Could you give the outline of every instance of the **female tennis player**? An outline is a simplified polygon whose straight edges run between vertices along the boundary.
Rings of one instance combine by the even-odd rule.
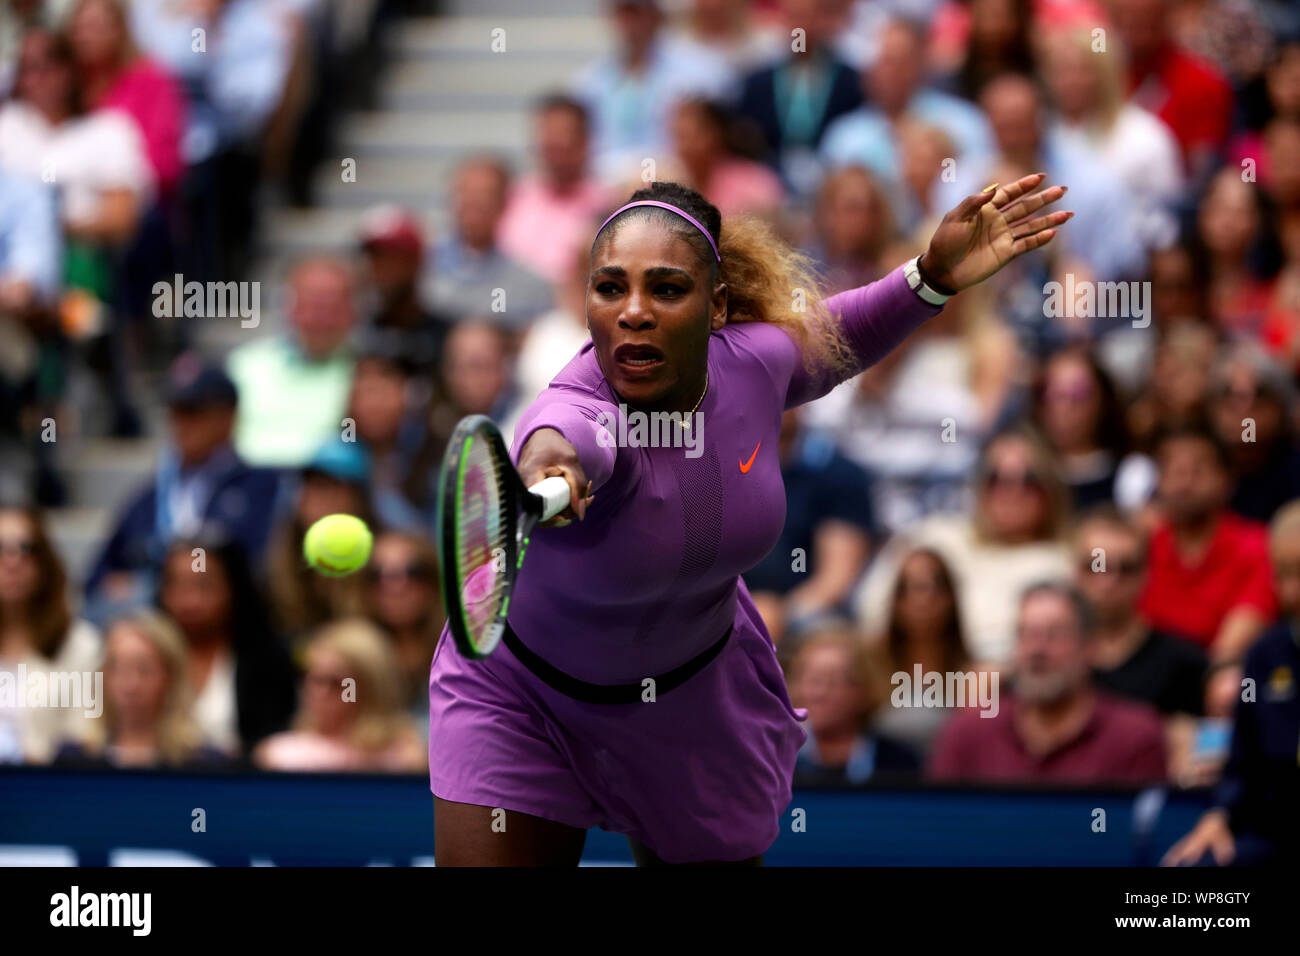
[[[817,398],[878,360],[942,307],[946,297],[984,280],[1014,258],[1049,243],[1069,212],[1035,213],[1066,193],[1060,185],[1034,192],[1045,176],[1036,174],[968,198],[943,218],[925,253],[874,283],[821,301],[811,265],[754,220],[722,223],[719,211],[696,192],[669,182],[639,190],[596,231],[586,303],[590,340],[528,409],[517,426],[511,455],[526,486],[558,474],[570,484],[570,508],[535,533],[510,601],[507,631],[495,652],[483,661],[464,658],[445,629],[432,663],[430,686],[430,768],[438,865],[575,865],[592,825],[627,835],[637,864],[756,865],[778,834],[804,732],[790,702],[770,637],[740,576],[769,552],[783,527],[785,499],[777,452],[782,410]],[[683,413],[702,433],[674,447],[619,446],[612,423],[634,411]]]

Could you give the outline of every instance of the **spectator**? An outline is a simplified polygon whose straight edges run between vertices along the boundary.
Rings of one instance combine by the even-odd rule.
[[[936,208],[951,209],[963,197],[979,191],[994,182],[1006,182],[1035,171],[1046,171],[1049,181],[1068,184],[1070,209],[1075,215],[1061,235],[1066,243],[1055,250],[1058,272],[1105,281],[1142,273],[1145,265],[1133,199],[1122,182],[1097,167],[1087,154],[1075,154],[1051,136],[1041,95],[1035,83],[1028,77],[1006,74],[986,84],[979,101],[992,129],[996,148],[993,160],[976,156],[956,165],[955,177],[937,182]],[[1036,283],[1035,311],[1040,322],[1042,315],[1041,281]],[[1044,258],[1027,255],[1021,262],[1041,266]]]
[[[377,537],[371,560],[366,569],[366,601],[368,617],[384,631],[393,647],[402,676],[402,705],[414,715],[427,715],[429,669],[445,618],[439,590],[436,552],[427,537],[399,532],[384,532]]]
[[[1099,784],[1130,785],[1159,783],[1166,777],[1163,733],[1158,714],[1148,706],[1112,697],[1094,687],[1089,670],[1089,653],[1094,631],[1085,599],[1066,584],[1046,583],[1029,586],[1020,601],[1015,650],[1014,691],[1000,694],[996,716],[970,709],[954,718],[942,733],[928,769],[931,778],[939,781],[1034,782],[1062,785]]]
[[[875,657],[880,661],[881,676],[890,678],[889,686],[894,686],[893,675],[901,673],[913,678],[917,667],[921,674],[953,674],[967,671],[969,664],[956,589],[951,571],[938,553],[927,548],[917,548],[901,562],[892,593],[887,628],[874,644]],[[911,747],[918,754],[928,754],[942,726],[954,715],[951,707],[891,707],[881,707],[876,716],[872,727]]]
[[[1258,182],[1267,188],[1273,184],[1274,173],[1262,131],[1272,119],[1295,120],[1300,119],[1300,36],[1279,39],[1270,55],[1264,77],[1264,94],[1258,117],[1250,124],[1251,128],[1239,131],[1230,142],[1226,154],[1228,164],[1240,169],[1253,168]]]
[[[782,14],[791,49],[780,60],[751,72],[742,81],[738,109],[762,141],[768,163],[779,172],[784,182],[799,197],[814,193],[823,171],[817,153],[832,122],[856,109],[862,103],[862,93],[854,70],[839,58],[833,47],[837,32],[843,25],[843,4],[829,0],[781,0]]]
[[[978,458],[979,442],[996,420],[1006,397],[1016,361],[1016,344],[1006,327],[986,310],[983,296],[968,291],[950,300],[947,307],[876,365],[807,407],[804,414],[808,426],[832,434],[840,451],[871,475],[873,511],[877,525],[891,533],[901,532],[928,514],[964,509],[964,486]],[[899,262],[907,252],[884,253],[882,260]]]
[[[1243,182],[1239,170],[1225,168],[1213,177],[1203,193],[1197,215],[1197,231],[1193,248],[1207,285],[1208,305],[1214,322],[1226,335],[1257,340],[1263,335],[1268,319],[1275,277],[1280,264],[1277,241],[1271,225],[1271,209],[1267,197],[1256,185]]]
[[[358,359],[348,406],[348,417],[355,425],[355,438],[363,447],[370,462],[370,487],[375,512],[385,526],[404,528],[418,534],[431,527],[436,478],[417,466],[419,450],[425,436],[424,424],[427,419],[427,398],[418,401],[412,370],[402,358],[380,350],[364,352]]]
[[[1139,609],[1154,628],[1181,634],[1206,650],[1212,661],[1239,659],[1276,614],[1276,599],[1271,585],[1265,528],[1226,510],[1230,494],[1231,459],[1226,448],[1208,430],[1192,425],[1170,430],[1155,446],[1159,475],[1158,497],[1164,517],[1151,537],[1150,572]]]
[[[443,319],[457,322],[471,315],[486,316],[511,334],[520,335],[530,322],[553,304],[551,290],[544,281],[502,251],[499,244],[499,228],[509,188],[509,172],[501,162],[491,159],[474,159],[461,164],[454,175],[451,200],[455,232],[436,247],[431,265],[430,300]]]
[[[1121,403],[1114,383],[1089,350],[1076,347],[1058,350],[1047,359],[1034,393],[1034,422],[1052,446],[1070,490],[1072,509],[1082,512],[1098,504],[1115,502],[1121,463],[1127,451],[1127,436]]]
[[[190,168],[182,188],[191,231],[184,273],[200,280],[239,278],[247,268],[251,242],[256,233],[261,144],[285,96],[294,56],[296,21],[284,3],[259,0],[202,0],[198,4],[178,6],[167,0],[132,0],[131,29],[143,49],[179,79],[187,94],[187,124],[182,140],[182,160]],[[196,28],[203,30],[201,56],[194,51]]]
[[[420,288],[420,276],[425,250],[423,229],[413,213],[399,207],[386,205],[370,209],[361,225],[360,250],[364,261],[363,326],[365,338],[393,355],[399,354],[421,371],[431,371],[436,368],[447,326],[424,305]]]
[[[924,86],[924,27],[905,20],[891,20],[883,28],[875,61],[863,72],[862,81],[868,103],[839,119],[827,130],[821,153],[831,166],[854,164],[865,165],[890,187],[891,197],[902,180],[902,166],[898,145],[898,126],[906,117],[943,128],[955,144],[957,163],[978,168],[986,166],[994,150],[989,123],[976,107],[956,97]],[[907,215],[901,206],[895,210],[899,216]]]
[[[887,736],[867,730],[871,716],[884,702],[877,693],[882,682],[872,673],[868,655],[858,635],[850,630],[827,628],[809,635],[798,644],[789,668],[790,697],[794,706],[807,708],[809,735],[796,760],[795,785],[835,783],[860,783],[881,776],[917,774],[921,762],[909,748]]]
[[[486,321],[472,319],[455,326],[449,334],[442,358],[441,391],[430,411],[426,439],[412,472],[416,474],[435,474],[441,463],[446,444],[460,419],[471,414],[483,414],[500,421],[511,402],[508,341],[496,326]]]
[[[1215,434],[1232,455],[1234,491],[1228,505],[1236,515],[1266,523],[1282,505],[1300,495],[1300,453],[1294,437],[1294,386],[1288,375],[1256,345],[1243,343],[1221,356],[1212,374],[1211,405]]]
[[[51,308],[58,297],[62,252],[54,194],[48,187],[14,176],[0,166],[0,352],[6,359],[0,363],[0,439],[5,465],[0,465],[0,485],[7,486],[2,493],[17,496],[29,485],[37,502],[48,506],[62,504],[66,493],[54,467],[54,443],[40,441],[31,424],[51,416],[61,396],[58,381],[62,373],[61,338]],[[11,441],[28,447],[25,455],[10,446]],[[29,461],[35,472],[28,480]]]
[[[1059,115],[1050,134],[1072,155],[1091,155],[1096,163],[1120,180],[1143,209],[1139,226],[1144,244],[1167,240],[1177,227],[1169,211],[1185,198],[1182,159],[1177,141],[1167,126],[1153,114],[1126,99],[1124,69],[1117,54],[1094,52],[1092,33],[1081,26],[1049,32],[1040,67]]]
[[[1175,715],[1166,722],[1170,779],[1179,786],[1187,788],[1215,786],[1219,781],[1229,754],[1235,706],[1242,692],[1242,668],[1240,662],[1220,662],[1207,669],[1203,699],[1204,716]]]
[[[353,278],[348,266],[330,257],[300,261],[289,277],[288,328],[278,335],[264,336],[236,347],[227,360],[227,371],[236,385],[241,399],[235,434],[236,451],[251,465],[292,468],[301,467],[324,440],[339,435],[355,363],[347,343],[356,321]]]
[[[359,614],[362,608],[362,580],[360,575],[332,578],[313,571],[301,556],[305,532],[320,518],[337,513],[353,514],[377,530],[368,493],[369,461],[366,452],[356,444],[336,439],[321,446],[299,474],[290,499],[291,505],[272,530],[268,555],[269,587],[275,628],[297,645],[315,628],[334,618]]]
[[[267,738],[254,754],[255,763],[264,769],[280,771],[420,772],[427,767],[427,753],[409,717],[402,712],[400,669],[392,648],[375,626],[362,619],[344,619],[324,627],[314,636],[308,650],[301,705],[293,729]]]
[[[94,564],[84,591],[102,619],[115,605],[151,600],[164,554],[174,538],[206,533],[232,538],[240,544],[247,559],[260,567],[279,483],[276,472],[247,466],[230,444],[239,401],[234,385],[219,365],[208,363],[194,352],[186,352],[171,365],[165,387],[169,416],[170,443],[161,450],[153,479],[126,504]]]
[[[1090,651],[1093,680],[1099,688],[1122,697],[1145,702],[1165,714],[1202,714],[1207,665],[1204,653],[1187,640],[1152,628],[1137,612],[1147,568],[1147,546],[1140,532],[1113,507],[1103,506],[1088,513],[1075,528],[1074,547],[1076,557],[1075,584],[1091,605],[1097,623]]]
[[[862,166],[846,166],[826,174],[818,192],[814,212],[817,239],[812,254],[825,271],[827,291],[837,293],[874,282],[894,267],[884,262],[884,255],[894,238],[894,218],[888,198],[874,174]]]
[[[733,74],[741,75],[781,52],[783,45],[780,37],[755,22],[758,18],[750,0],[692,0],[688,15],[684,18],[682,34],[714,57],[724,61]]]
[[[1182,50],[1175,44],[1169,22],[1170,0],[1110,0],[1110,11],[1116,32],[1124,46],[1129,64],[1129,93],[1134,102],[1154,113],[1171,128],[1181,147],[1186,169],[1194,180],[1199,180],[1228,136],[1233,106],[1233,95],[1230,86],[1214,67]]]
[[[800,431],[798,412],[792,409],[783,414],[778,453],[786,495],[786,519],[780,538],[765,559],[743,576],[773,640],[779,644],[787,632],[793,633],[822,614],[847,614],[847,599],[866,565],[871,546],[871,518],[868,476],[840,454],[826,437]]]
[[[692,94],[721,97],[727,95],[735,80],[727,67],[707,51],[663,32],[663,15],[659,0],[606,0],[605,5],[611,16],[616,50],[585,67],[573,80],[573,95],[585,105],[591,120],[597,170],[601,180],[611,182],[640,177],[645,157],[662,155],[667,144],[669,112],[677,98]]]
[[[580,249],[587,253],[593,232],[591,219],[611,206],[608,190],[592,177],[588,167],[590,148],[589,114],[582,102],[566,95],[552,95],[543,99],[534,110],[534,149],[540,168],[536,173],[523,177],[512,186],[499,229],[499,241],[502,252],[553,284],[565,280],[572,257]]]
[[[261,739],[284,728],[293,712],[295,672],[288,648],[269,627],[269,613],[240,546],[213,538],[192,538],[173,542],[164,560],[158,605],[184,634],[189,682],[195,694],[192,713],[206,742],[226,753],[249,753]]]
[[[169,196],[178,184],[183,168],[180,145],[185,123],[185,104],[182,90],[168,72],[136,48],[122,0],[79,0],[70,15],[67,25],[68,35],[77,59],[83,99],[91,109],[119,109],[134,120],[142,136],[147,156],[160,192]]]
[[[114,280],[114,262],[135,235],[143,213],[153,198],[155,186],[139,130],[128,115],[116,109],[85,113],[76,80],[74,54],[64,37],[37,29],[24,37],[13,99],[0,107],[0,167],[37,182],[58,182],[61,219],[65,239],[62,271],[66,292],[60,304],[60,325],[66,337],[89,344],[113,413],[111,431],[122,438],[139,434],[141,425],[127,391],[128,362],[122,319],[116,308],[121,293]]]
[[[99,635],[91,625],[75,616],[68,602],[65,571],[37,510],[0,506],[0,671],[5,671],[12,682],[19,665],[30,675],[59,673],[86,674],[95,670],[101,650]],[[50,707],[26,707],[9,704],[0,706],[0,763],[28,761],[42,764],[50,759],[60,738],[79,724],[84,711]],[[26,685],[15,688],[26,694]]]
[[[733,143],[732,122],[726,110],[718,103],[703,99],[690,98],[679,101],[672,114],[672,139],[681,174],[667,177],[696,189],[718,208],[724,217],[752,214],[775,219],[783,198],[783,187],[779,179],[768,167],[743,157]]]
[[[953,79],[953,85],[958,93],[970,101],[977,101],[986,83],[1004,73],[1029,74],[1034,73],[1034,59],[1030,36],[1034,23],[1034,6],[1043,6],[1028,0],[972,0],[967,4],[970,18],[966,53]]]
[[[1295,808],[1300,805],[1300,767],[1296,759],[1296,741],[1300,733],[1300,712],[1296,707],[1296,675],[1300,674],[1300,647],[1296,635],[1296,621],[1300,613],[1300,503],[1292,502],[1278,512],[1269,531],[1269,546],[1284,619],[1272,626],[1246,653],[1242,674],[1248,682],[1240,682],[1229,757],[1212,807],[1189,834],[1171,848],[1162,862],[1166,865],[1205,863],[1251,865],[1292,860],[1300,846],[1300,829]]]
[[[902,557],[917,547],[930,547],[941,555],[954,572],[972,659],[980,666],[999,665],[1008,660],[1014,645],[1017,594],[1028,584],[1048,576],[1066,577],[1070,567],[1068,550],[1062,539],[1068,515],[1068,495],[1049,452],[1038,438],[1022,431],[1005,431],[988,443],[976,471],[973,514],[936,514],[889,540],[874,560],[856,597],[857,615],[869,633],[883,632],[891,592]]]
[[[102,667],[104,678],[104,711],[101,719],[85,721],[81,738],[65,741],[54,762],[65,766],[112,768],[177,768],[214,767],[229,763],[228,756],[207,744],[191,714],[192,693],[188,684],[185,641],[175,626],[158,612],[140,611],[114,624],[107,635]]]
[[[1204,419],[1207,412],[1205,401],[1219,340],[1212,328],[1197,321],[1178,322],[1162,330],[1147,384],[1128,408],[1128,425],[1135,446],[1149,451],[1161,431]]]

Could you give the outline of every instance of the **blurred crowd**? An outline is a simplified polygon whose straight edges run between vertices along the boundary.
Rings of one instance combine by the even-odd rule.
[[[0,711],[0,750],[10,759],[146,764],[247,760],[272,769],[420,769],[426,671],[442,622],[430,531],[441,456],[455,422],[473,412],[510,425],[584,342],[587,255],[596,224],[647,179],[683,181],[731,216],[759,216],[819,264],[831,294],[871,282],[923,250],[940,217],[968,194],[1039,170],[1066,186],[1074,218],[1053,243],[961,295],[884,361],[785,419],[780,452],[789,505],[782,541],[746,578],[785,663],[793,700],[810,714],[799,780],[853,782],[896,776],[981,782],[1233,784],[1276,756],[1268,743],[1243,756],[1239,719],[1244,678],[1262,688],[1252,730],[1266,737],[1270,700],[1294,720],[1289,622],[1300,614],[1300,422],[1300,11],[1269,0],[618,0],[603,3],[610,44],[563,89],[536,90],[525,169],[493,154],[465,154],[446,183],[447,234],[429,235],[421,210],[384,206],[358,216],[353,250],[296,262],[257,333],[223,357],[195,347],[189,318],[160,326],[148,305],[156,277],[241,278],[267,188],[309,204],[308,171],[326,148],[340,70],[371,61],[379,24],[401,4],[373,3],[359,25],[326,0],[10,2],[0,21],[0,324],[6,439],[33,460],[20,479],[29,502],[0,511],[0,660],[106,672],[107,718],[88,731]],[[156,472],[120,510],[84,581],[67,582],[40,507],[61,503],[58,465],[38,437],[43,418],[67,403],[68,366],[97,368],[113,434],[132,433],[124,380],[152,360],[170,424]],[[329,512],[353,512],[380,530],[365,573],[335,580],[308,572],[299,554],[305,528]],[[937,698],[923,707],[900,703],[899,675],[999,674],[997,716]],[[202,21],[212,55],[192,57],[189,25]],[[356,676],[358,706],[338,703],[342,676]],[[1122,309],[1106,309],[1104,290],[1124,289]]]

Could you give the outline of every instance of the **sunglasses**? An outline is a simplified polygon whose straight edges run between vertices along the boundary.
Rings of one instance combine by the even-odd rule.
[[[366,576],[371,582],[392,581],[430,581],[434,575],[434,568],[427,563],[418,561],[400,565],[395,565],[387,567],[372,565],[366,568]]]
[[[27,557],[35,556],[36,550],[36,546],[34,541],[30,539],[13,539],[9,540],[0,540],[0,556],[11,553]]]

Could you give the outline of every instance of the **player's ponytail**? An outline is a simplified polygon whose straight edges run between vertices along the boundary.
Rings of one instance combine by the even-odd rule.
[[[787,245],[764,220],[747,216],[730,217],[724,224],[718,210],[696,191],[674,182],[656,182],[633,193],[628,202],[652,200],[675,206],[702,224],[715,242],[722,262],[717,261],[707,239],[690,223],[671,212],[652,207],[640,207],[625,214],[651,217],[688,242],[728,288],[728,322],[764,322],[783,326],[801,347],[807,369],[834,369],[846,378],[854,369],[854,355],[840,333],[838,324],[823,307],[824,291],[814,260]]]

